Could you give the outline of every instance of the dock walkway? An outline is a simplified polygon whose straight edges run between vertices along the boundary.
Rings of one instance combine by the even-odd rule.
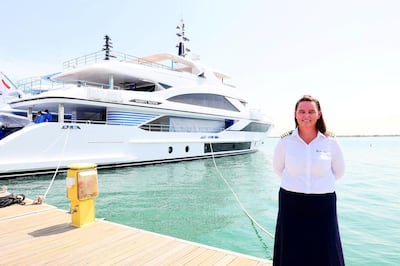
[[[71,217],[69,213],[46,204],[38,205],[33,205],[28,201],[26,205],[14,205],[0,209],[0,237],[1,241],[0,260],[0,265],[146,265],[273,265],[270,261],[233,252],[207,246],[122,225],[103,220],[97,219],[94,223],[78,228],[71,226]]]

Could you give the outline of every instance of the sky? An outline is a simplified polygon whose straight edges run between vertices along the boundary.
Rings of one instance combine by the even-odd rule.
[[[275,126],[270,135],[277,136],[294,127],[294,103],[306,93],[319,99],[328,129],[338,135],[373,135],[400,134],[400,103],[398,93],[400,86],[400,0],[337,0],[333,1],[315,0],[204,0],[200,1],[190,0],[115,0],[111,1],[99,0],[58,0],[2,0],[0,20],[1,29],[0,54],[0,70],[13,80],[61,71],[63,61],[101,50],[104,43],[103,38],[107,33],[111,38],[114,50],[140,57],[161,52],[176,53],[176,27],[183,17],[186,28],[186,34],[190,39],[188,46],[194,54],[199,55],[201,62],[230,75],[233,81],[244,94],[252,107],[261,110],[274,121]]]

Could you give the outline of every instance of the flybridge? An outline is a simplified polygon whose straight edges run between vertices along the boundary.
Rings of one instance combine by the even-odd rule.
[[[127,62],[150,67],[154,68],[180,72],[185,72],[197,75],[203,77],[205,72],[210,72],[219,79],[222,80],[230,78],[227,74],[211,69],[192,60],[176,55],[165,53],[152,55],[141,58],[120,52],[113,52],[113,57],[108,60],[104,60],[104,51],[99,51],[79,57],[63,62],[63,71],[72,70],[84,66],[92,65],[98,63],[112,61]]]
[[[178,48],[178,55],[171,54],[167,53],[157,54],[140,58],[135,56],[120,52],[112,51],[113,46],[112,45],[111,38],[107,35],[104,36],[105,42],[102,50],[66,61],[63,64],[63,71],[73,70],[85,66],[99,63],[112,61],[125,62],[141,65],[154,68],[180,72],[184,72],[196,75],[201,78],[206,78],[217,79],[223,82],[229,76],[219,71],[214,70],[199,63],[199,61],[187,59],[186,56],[190,49],[185,48],[185,42],[189,41],[189,39],[185,37],[185,27],[182,19],[181,24],[177,26],[178,31],[177,36],[179,37]]]

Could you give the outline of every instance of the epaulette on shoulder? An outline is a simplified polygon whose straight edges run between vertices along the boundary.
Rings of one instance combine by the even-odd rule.
[[[330,131],[326,131],[324,135],[328,137],[335,137],[335,134],[334,133]]]
[[[287,137],[288,136],[292,134],[293,132],[293,130],[289,130],[291,131],[283,132],[285,133],[281,134],[281,138]]]

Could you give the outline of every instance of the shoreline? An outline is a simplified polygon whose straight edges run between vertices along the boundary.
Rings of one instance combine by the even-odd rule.
[[[353,134],[348,135],[344,134],[346,135],[336,135],[336,137],[400,137],[400,134],[368,134],[369,135]],[[279,138],[282,136],[268,136],[268,138]]]

